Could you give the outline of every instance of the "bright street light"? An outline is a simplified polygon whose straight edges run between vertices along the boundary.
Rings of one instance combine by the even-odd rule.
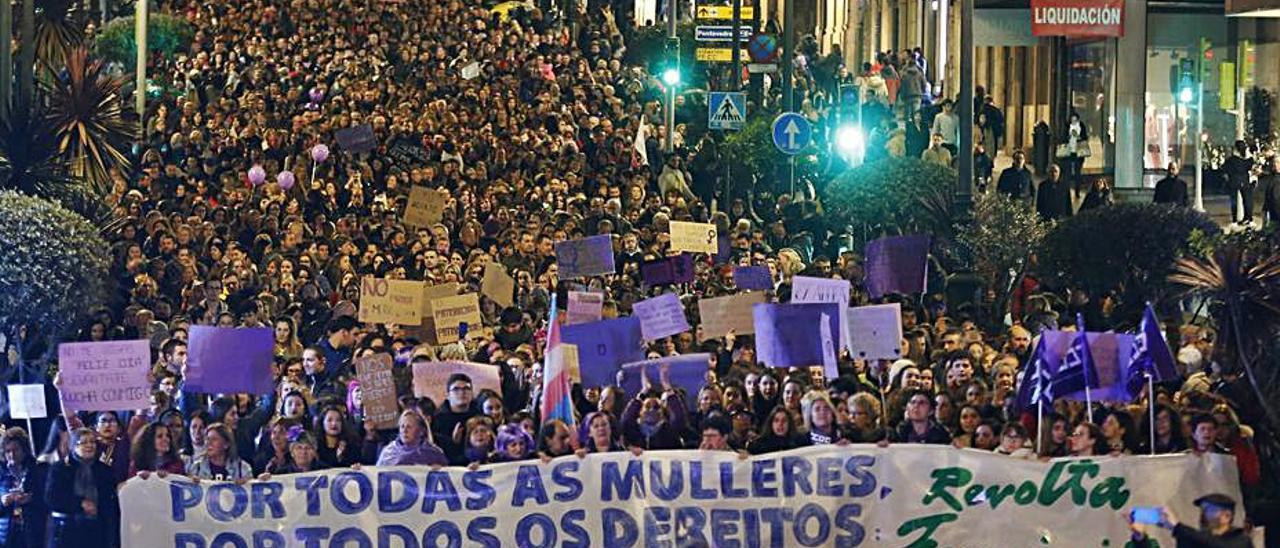
[[[851,157],[862,152],[865,146],[865,137],[860,127],[853,125],[845,125],[838,128],[836,135],[836,145],[839,151],[847,157]]]
[[[680,84],[680,71],[676,68],[668,68],[663,72],[662,77],[663,82],[669,86],[674,86]]]

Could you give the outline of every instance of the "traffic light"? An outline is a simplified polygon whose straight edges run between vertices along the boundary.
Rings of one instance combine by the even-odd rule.
[[[1195,61],[1189,58],[1184,58],[1180,60],[1179,68],[1178,89],[1178,100],[1185,104],[1191,103],[1195,100],[1196,88],[1196,78]]]
[[[1201,37],[1199,41],[1199,58],[1198,56],[1200,81],[1208,81],[1212,78],[1211,67],[1215,55],[1212,42],[1207,38]]]
[[[679,85],[682,79],[680,60],[680,39],[677,37],[672,37],[667,40],[665,48],[664,57],[665,61],[661,75],[662,81],[667,85],[673,87]]]

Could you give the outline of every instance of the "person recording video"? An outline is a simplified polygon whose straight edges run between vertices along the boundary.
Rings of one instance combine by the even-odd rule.
[[[1146,526],[1153,525],[1170,530],[1178,548],[1249,548],[1253,546],[1249,536],[1244,529],[1233,526],[1236,503],[1231,497],[1223,494],[1211,494],[1195,499],[1194,504],[1200,508],[1200,527],[1197,529],[1179,521],[1168,507],[1141,507],[1132,509],[1127,515],[1132,533],[1132,542],[1125,545],[1137,548],[1153,548],[1160,546],[1146,534]]]

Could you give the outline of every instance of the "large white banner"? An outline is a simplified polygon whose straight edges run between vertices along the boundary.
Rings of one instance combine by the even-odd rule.
[[[1181,519],[1194,524],[1198,514],[1191,501],[1207,493],[1224,493],[1240,500],[1235,462],[1230,457],[1181,455],[1035,462],[971,450],[906,445],[881,448],[873,446],[815,447],[740,460],[734,453],[687,451],[603,454],[489,466],[478,469],[412,467],[345,469],[279,477],[243,484],[168,478],[131,479],[121,489],[124,546],[197,548],[254,547],[602,546],[606,547],[655,546],[1123,546],[1129,534],[1121,513],[1134,506],[1169,505]],[[1162,546],[1172,542],[1160,532]]]

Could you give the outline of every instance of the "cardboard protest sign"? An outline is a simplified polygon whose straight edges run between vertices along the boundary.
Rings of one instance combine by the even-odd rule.
[[[640,268],[642,281],[646,286],[653,287],[672,284],[693,282],[694,276],[694,264],[692,255],[682,253],[676,256],[663,258],[651,261],[645,261]]]
[[[422,186],[412,186],[404,215],[404,224],[411,227],[424,228],[434,225],[443,219],[443,213],[450,195],[443,191]]]
[[[561,333],[563,343],[578,346],[584,387],[598,387],[615,384],[615,375],[622,364],[644,359],[643,342],[639,319],[633,316],[589,323],[563,326]]]
[[[411,328],[407,330],[413,333],[419,340],[432,345],[438,344],[436,340],[435,322],[431,303],[436,299],[458,295],[461,287],[458,283],[450,282],[431,286],[424,285],[422,296],[422,306],[421,311],[422,321],[419,328]]]
[[[710,223],[699,223],[676,221],[670,221],[671,249],[675,251],[686,251],[696,253],[716,254],[718,250],[717,233],[715,225]]]
[[[770,290],[774,288],[771,273],[768,266],[736,266],[733,271],[734,284],[740,289],[747,290]]]
[[[483,390],[489,389],[501,394],[500,371],[498,365],[453,361],[444,362],[418,362],[412,364],[413,390],[415,397],[428,397],[438,405],[443,405],[447,398],[448,378],[455,373],[463,373],[471,377],[474,395]]]
[[[858,359],[875,360],[896,360],[903,357],[901,353],[902,332],[900,303],[856,307],[846,310],[849,330],[850,350],[851,356]]]
[[[640,320],[642,335],[646,341],[651,341],[688,331],[690,327],[685,315],[683,306],[678,296],[672,292],[635,303],[633,307],[634,316]]]
[[[723,337],[731,330],[737,335],[754,334],[753,306],[757,304],[766,302],[766,295],[761,292],[752,292],[699,300],[698,304],[701,323],[701,341]]]
[[[230,328],[194,325],[190,327],[188,366],[184,389],[204,393],[232,393],[269,394],[275,389],[271,370],[274,359],[274,336],[272,328]],[[343,364],[328,364],[336,368]]]
[[[555,244],[556,261],[559,268],[559,275],[561,279],[568,279],[615,273],[616,271],[611,239],[608,234],[579,239],[562,241]]]
[[[432,305],[432,310],[436,332],[437,344],[446,344],[458,341],[462,338],[459,333],[460,325],[466,324],[468,331],[478,330],[482,328],[482,318],[480,312],[478,296],[474,292],[461,295],[436,299]]]
[[[792,282],[791,303],[835,303],[839,305],[840,313],[836,315],[839,326],[832,334],[838,334],[842,348],[850,348],[848,332],[844,312],[848,307],[851,284],[848,280],[794,276]]]
[[[59,388],[63,407],[73,411],[114,411],[142,409],[149,405],[150,383],[147,377],[151,365],[149,341],[144,340],[65,343],[58,346],[59,367],[61,383]]]
[[[820,336],[816,336],[817,328],[825,313],[831,334],[838,332],[838,319],[841,313],[839,305],[832,303],[810,304],[755,304],[753,311],[757,359],[770,367],[806,367],[824,364],[824,345]]]
[[[569,291],[567,309],[566,325],[571,325],[599,321],[602,316],[602,309],[604,298],[602,293],[583,291]]]
[[[650,386],[661,389],[664,378],[670,386],[681,388],[685,391],[684,399],[687,406],[692,407],[696,406],[696,397],[700,389],[705,385],[710,362],[710,353],[696,353],[628,363],[621,366],[622,375],[621,386],[628,395],[641,393],[646,378]]]
[[[422,322],[420,317],[423,282],[366,277],[361,280],[361,286],[358,318],[359,322],[406,325],[418,325]]]
[[[392,372],[393,360],[390,354],[380,353],[355,360],[355,367],[360,386],[363,411],[365,418],[372,421],[377,428],[393,428],[397,424],[399,412],[395,383]]]
[[[492,300],[501,307],[510,307],[514,302],[515,280],[507,273],[505,268],[498,262],[490,261],[485,267],[481,287],[481,293]]]
[[[48,417],[44,388],[44,384],[14,384],[8,386],[9,417],[16,419],[36,419]]]
[[[371,152],[377,145],[377,139],[370,124],[367,123],[356,126],[337,129],[334,134],[337,145],[341,148],[355,154]]]

